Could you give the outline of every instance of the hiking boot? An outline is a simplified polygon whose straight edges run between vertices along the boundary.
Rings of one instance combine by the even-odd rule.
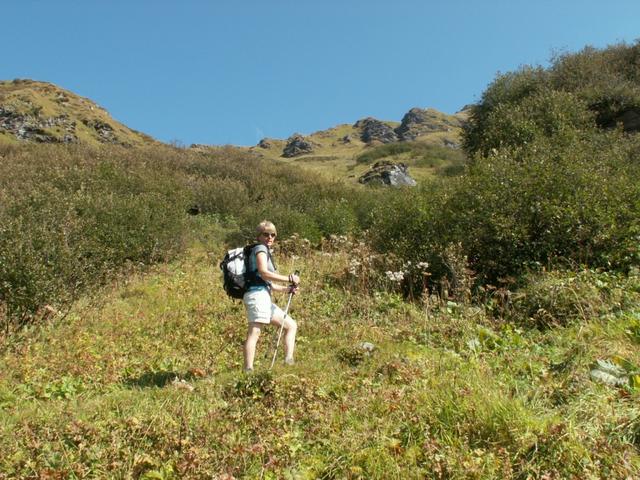
[[[294,363],[295,363],[293,358],[289,358],[284,360],[286,366],[287,365],[294,365]]]
[[[244,371],[245,374],[249,374],[253,373],[253,368],[245,368]]]

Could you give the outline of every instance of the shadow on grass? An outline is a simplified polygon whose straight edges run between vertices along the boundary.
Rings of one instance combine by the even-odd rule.
[[[125,380],[124,384],[131,388],[150,388],[157,387],[161,388],[171,383],[176,379],[188,381],[193,379],[196,377],[190,372],[183,373],[174,371],[157,371],[153,372],[146,372],[137,377],[132,377]]]

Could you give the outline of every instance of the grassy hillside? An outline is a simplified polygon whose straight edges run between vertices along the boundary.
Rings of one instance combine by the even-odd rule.
[[[114,120],[107,111],[92,101],[49,83],[30,80],[14,80],[12,81],[0,81],[0,144],[18,144],[25,141],[52,143],[79,143],[94,145],[109,143],[130,146],[152,145],[159,143],[147,135],[137,132]]]
[[[152,137],[133,130],[111,118],[108,112],[94,102],[50,83],[31,80],[0,81],[0,144],[49,143],[64,143],[92,145],[115,144],[129,147],[160,145]],[[314,146],[314,152],[287,159],[282,155],[287,139],[265,139],[259,146],[237,149],[301,168],[329,180],[339,179],[353,184],[369,167],[357,159],[363,155],[380,148],[380,142],[365,143],[361,140],[362,128],[344,124],[305,136]],[[415,133],[415,139],[407,142],[395,142],[416,146],[403,149],[404,155],[377,155],[380,160],[402,161],[410,166],[410,174],[420,181],[430,178],[435,174],[441,173],[435,165],[441,166],[443,155],[434,153],[430,162],[419,161],[425,156],[425,146],[432,146],[441,150],[445,145],[454,146],[461,144],[461,127],[467,116],[466,110],[449,116],[432,108],[423,112],[424,122]],[[197,145],[192,150],[216,153],[233,147],[224,147]],[[457,148],[451,148],[455,157],[451,165],[458,165],[464,162],[464,156]],[[392,130],[400,126],[400,121],[384,121]]]
[[[246,329],[242,306],[225,298],[214,261],[223,253],[222,231],[193,221],[202,241],[180,260],[109,286],[98,302],[78,302],[65,317],[53,314],[41,330],[25,331],[6,345],[0,357],[0,478],[132,478],[155,479],[190,478],[333,478],[410,479],[635,478],[640,475],[638,382],[626,380],[639,366],[639,278],[624,279],[587,272],[555,279],[577,291],[601,291],[611,304],[604,305],[592,297],[578,306],[569,294],[547,314],[560,315],[563,307],[575,313],[577,321],[549,330],[521,329],[479,306],[430,299],[410,305],[392,290],[368,292],[349,275],[350,259],[345,250],[316,252],[298,258],[279,256],[281,271],[302,270],[303,292],[293,300],[292,313],[300,324],[296,365],[288,368],[278,362],[271,373],[267,369],[276,331],[272,328],[260,339],[256,374],[241,374],[241,346]],[[592,372],[598,359],[622,370],[620,386],[603,384]],[[375,344],[370,356],[360,346],[363,341]],[[525,317],[524,310],[511,312]]]
[[[430,120],[428,128],[413,141],[393,143],[398,145],[403,144],[412,146],[404,149],[404,155],[397,155],[384,149],[389,145],[376,142],[368,144],[361,140],[361,129],[352,124],[345,124],[310,134],[304,137],[314,145],[314,152],[290,158],[282,157],[283,150],[287,143],[287,139],[274,139],[268,138],[260,145],[250,148],[251,151],[261,156],[306,169],[327,178],[347,180],[350,184],[356,182],[359,177],[368,170],[369,166],[357,159],[373,151],[381,151],[387,154],[376,156],[380,160],[387,160],[406,163],[410,168],[409,173],[419,181],[431,178],[438,173],[437,167],[443,163],[437,160],[443,156],[436,153],[432,155],[434,162],[419,162],[424,156],[425,149],[432,147],[436,151],[446,148],[454,152],[456,158],[451,164],[459,164],[464,162],[464,154],[454,148],[445,147],[445,145],[459,145],[461,141],[461,125],[467,118],[466,112],[460,112],[454,115],[448,115],[429,108]],[[382,122],[395,130],[401,123],[396,121],[384,121]]]

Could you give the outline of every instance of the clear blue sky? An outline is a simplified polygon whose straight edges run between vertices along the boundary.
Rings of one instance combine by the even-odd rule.
[[[498,72],[511,71],[525,64],[546,65],[554,52],[573,52],[589,45],[600,48],[623,41],[631,44],[640,37],[640,0],[611,0],[309,0],[3,0],[1,10],[4,47],[0,62],[0,79],[28,78],[51,82],[93,100],[108,110],[115,119],[165,142],[254,145],[263,137],[286,138],[295,132],[310,133],[369,116],[398,122],[411,107],[432,107],[452,114],[467,104],[476,102]]]

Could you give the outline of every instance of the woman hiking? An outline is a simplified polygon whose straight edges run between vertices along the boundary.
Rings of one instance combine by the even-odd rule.
[[[258,244],[251,250],[248,269],[249,275],[249,287],[243,297],[243,302],[246,308],[248,323],[247,336],[244,345],[244,372],[252,372],[257,342],[263,326],[272,323],[285,330],[284,343],[285,363],[289,365],[294,363],[294,352],[297,328],[296,322],[272,301],[272,292],[287,292],[295,295],[300,280],[298,275],[292,274],[285,276],[277,273],[271,255],[271,248],[275,241],[277,233],[274,223],[264,220],[256,228]],[[272,282],[288,283],[288,285],[280,285]]]

